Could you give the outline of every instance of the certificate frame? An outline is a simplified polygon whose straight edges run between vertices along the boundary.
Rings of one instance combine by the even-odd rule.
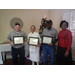
[[[24,36],[14,36],[13,39],[13,44],[16,45],[20,45],[24,44]]]
[[[29,45],[37,46],[39,43],[39,38],[37,37],[29,37]],[[35,40],[36,40],[36,42],[32,41]]]
[[[53,42],[53,37],[51,36],[43,36],[42,39],[42,43],[45,44],[49,44]],[[51,39],[50,40],[50,41],[47,40]]]

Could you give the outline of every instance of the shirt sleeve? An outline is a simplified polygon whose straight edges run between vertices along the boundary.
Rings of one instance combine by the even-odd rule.
[[[41,38],[38,32],[39,42],[40,44],[41,42]]]
[[[29,35],[28,33],[27,39],[29,42]]]
[[[9,36],[8,34],[7,39],[11,40],[11,33],[9,33]]]
[[[58,40],[58,33],[56,29],[55,33],[55,37],[53,42],[54,46],[55,44]]]
[[[55,39],[58,39],[58,31],[56,29],[56,32]]]
[[[27,39],[27,36],[25,32],[24,35],[25,39]]]
[[[44,34],[44,29],[43,31],[41,36],[45,35]]]
[[[66,52],[69,52],[70,49],[72,44],[72,36],[73,36],[71,32],[69,32],[68,35],[68,46]]]

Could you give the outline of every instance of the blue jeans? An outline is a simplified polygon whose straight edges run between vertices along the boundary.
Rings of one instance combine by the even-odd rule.
[[[50,45],[43,44],[43,65],[47,65],[47,61],[48,57],[47,59],[48,54],[49,54],[51,61],[51,65],[54,65],[55,63],[55,49],[54,45],[52,46],[48,46]]]

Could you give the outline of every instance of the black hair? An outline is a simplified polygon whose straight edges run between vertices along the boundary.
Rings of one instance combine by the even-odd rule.
[[[20,25],[19,23],[16,23],[15,26],[17,25],[21,26]]]
[[[52,25],[52,20],[47,20],[47,23],[51,23]]]
[[[36,28],[33,24],[30,28],[31,29],[33,25],[36,30]]]
[[[60,23],[60,29],[62,25],[64,22],[65,22],[67,26],[68,29],[68,22],[64,20],[63,19]]]

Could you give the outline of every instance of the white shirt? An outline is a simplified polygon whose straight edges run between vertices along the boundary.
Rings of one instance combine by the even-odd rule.
[[[39,39],[39,43],[41,43],[41,38],[39,34],[40,33],[34,32],[33,34],[31,31],[28,35],[28,39],[29,41],[29,37],[38,37]]]
[[[39,53],[40,47],[36,47],[36,46],[29,45],[29,49],[30,59],[32,61],[39,61]],[[39,43],[41,43],[41,38],[39,34],[39,33],[36,32],[32,33],[32,32],[28,34],[28,39],[29,41],[29,37],[38,37],[39,39]]]

